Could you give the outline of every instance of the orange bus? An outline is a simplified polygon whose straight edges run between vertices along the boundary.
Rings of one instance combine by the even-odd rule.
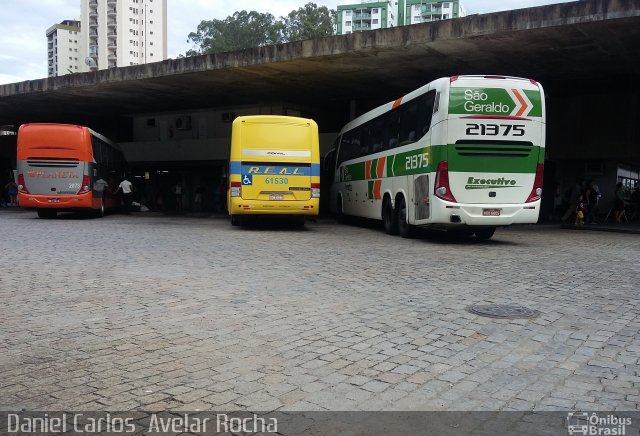
[[[103,136],[84,126],[60,124],[24,124],[19,128],[17,142],[18,193],[20,207],[36,208],[39,218],[55,218],[59,211],[92,210],[102,217],[107,209],[119,207],[120,199],[112,194],[124,174],[125,164],[123,154],[119,146]]]

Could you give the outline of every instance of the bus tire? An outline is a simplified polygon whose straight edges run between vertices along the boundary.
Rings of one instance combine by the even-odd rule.
[[[304,215],[300,216],[294,216],[292,221],[292,225],[295,227],[300,228],[304,227],[305,223],[306,220]]]
[[[398,223],[397,216],[391,204],[391,199],[387,196],[384,197],[382,208],[382,216],[385,232],[390,235],[394,235],[398,234]]]
[[[398,231],[401,237],[405,238],[409,238],[413,237],[414,231],[414,227],[408,223],[407,216],[407,209],[406,202],[403,196],[401,196],[398,201],[398,205],[396,209],[397,215],[396,215]]]
[[[101,199],[100,206],[98,210],[96,212],[97,217],[100,218],[104,217],[106,213],[105,201],[105,197],[103,196]]]
[[[488,240],[494,235],[496,228],[497,227],[486,227],[488,228],[484,228],[474,231],[475,235],[478,240]]]
[[[343,199],[340,193],[337,197],[336,209],[336,213],[338,221],[345,223],[346,219],[346,217],[343,211]]]
[[[241,220],[240,216],[236,215],[230,215],[231,225],[233,226],[237,226],[241,225]]]
[[[54,209],[38,209],[37,212],[39,218],[46,219],[51,219],[56,218],[58,212]]]

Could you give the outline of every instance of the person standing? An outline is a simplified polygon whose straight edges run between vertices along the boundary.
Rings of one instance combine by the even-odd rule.
[[[622,182],[618,182],[615,189],[614,198],[614,206],[615,220],[617,223],[621,223],[622,219],[625,215],[625,207],[624,198],[625,194]]]
[[[18,191],[18,187],[16,183],[12,180],[10,180],[5,186],[6,191],[7,189],[7,194],[9,198],[9,206],[18,206],[17,199]]]
[[[578,178],[573,186],[569,195],[568,207],[565,213],[561,218],[561,221],[564,223],[568,222],[573,215],[575,214],[578,203],[578,198],[582,191],[582,183],[580,178]]]
[[[597,224],[595,219],[597,210],[597,206],[599,198],[598,196],[599,194],[597,186],[592,180],[587,181],[587,186],[584,199],[587,203],[586,208],[585,220],[586,224]]]
[[[195,191],[194,204],[194,208],[196,212],[201,212],[203,209],[202,205],[203,201],[203,194],[204,190],[203,186],[199,184],[196,188]]]
[[[130,215],[131,213],[131,204],[133,200],[133,184],[129,181],[127,176],[125,175],[124,180],[120,183],[116,193],[122,190],[124,207],[125,214]]]
[[[174,191],[176,206],[176,211],[180,212],[182,209],[182,187],[180,183],[178,181],[174,187]]]

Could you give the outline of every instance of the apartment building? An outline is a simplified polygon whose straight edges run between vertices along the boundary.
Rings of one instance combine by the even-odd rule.
[[[167,58],[167,0],[81,0],[81,19],[83,30],[83,45],[86,49],[86,58],[92,59],[88,62],[91,69],[101,69],[126,66],[161,61]]]
[[[465,10],[460,0],[451,0],[447,1],[437,0],[391,0],[387,1],[373,0],[363,0],[357,3],[347,0],[337,7],[337,34],[348,34],[354,32],[414,24],[466,16]]]
[[[360,31],[371,30],[390,27],[395,27],[396,23],[394,0],[385,1],[373,0],[364,0],[357,3],[342,4],[337,7],[337,34],[347,34]]]
[[[398,0],[398,8],[399,22],[403,25],[417,24],[425,22],[436,21],[466,16],[466,11],[462,3],[458,0],[441,1],[409,0]]]
[[[76,20],[65,20],[58,24],[53,25],[46,31],[48,54],[48,77],[52,77],[84,71],[84,60],[81,47],[82,42],[80,22]]]
[[[80,20],[66,20],[49,28],[46,33],[48,42],[48,67],[49,77],[78,72],[142,64],[165,60],[167,56],[167,0],[81,0],[81,9]]]

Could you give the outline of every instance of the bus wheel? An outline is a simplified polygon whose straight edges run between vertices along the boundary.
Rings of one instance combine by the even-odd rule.
[[[397,213],[397,223],[398,231],[401,237],[406,238],[412,238],[414,231],[414,227],[407,222],[407,211],[406,202],[403,196],[398,200]]]
[[[491,238],[494,234],[496,229],[495,227],[490,227],[486,228],[483,228],[475,231],[476,238],[479,240],[487,240]]]
[[[105,216],[106,211],[105,206],[105,200],[104,196],[101,200],[100,208],[96,211],[97,217],[101,218]]]
[[[398,232],[398,222],[396,214],[391,205],[391,201],[388,196],[383,200],[382,211],[382,217],[384,225],[385,232],[390,235],[396,235]]]
[[[292,221],[292,225],[295,227],[301,228],[304,227],[305,223],[305,217],[304,215],[302,216],[294,216]]]
[[[38,209],[37,212],[39,218],[48,219],[52,219],[56,217],[57,215],[57,211],[53,209]]]
[[[343,208],[343,204],[342,197],[343,196],[339,195],[337,196],[336,213],[338,221],[342,222],[343,224],[346,220],[346,216],[344,215]]]
[[[237,226],[241,225],[241,217],[237,215],[231,215],[230,217],[232,226]]]

